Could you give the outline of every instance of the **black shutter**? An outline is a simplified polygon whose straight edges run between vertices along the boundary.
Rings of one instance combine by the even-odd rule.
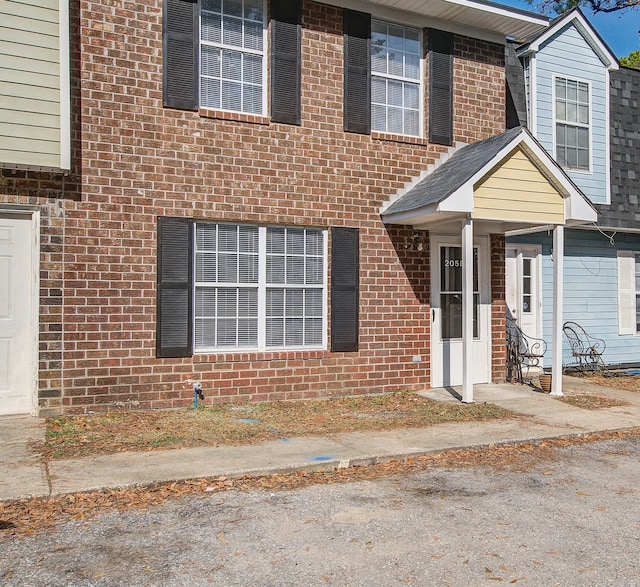
[[[429,142],[451,146],[453,142],[453,34],[436,30],[428,30],[430,58],[429,86]]]
[[[193,354],[192,299],[192,239],[193,223],[191,219],[182,218],[158,217],[157,312],[156,357],[185,357]]]
[[[358,351],[359,310],[359,229],[335,227],[331,231],[332,262],[331,281],[331,352]]]
[[[197,110],[199,103],[198,95],[199,81],[199,4],[198,0],[163,0],[163,103],[165,107],[187,110]]]
[[[344,131],[366,134],[370,134],[371,130],[371,16],[365,13],[344,9],[343,14],[344,38]]]
[[[301,124],[301,117],[301,0],[271,0],[272,53],[271,74],[271,121],[299,125]]]

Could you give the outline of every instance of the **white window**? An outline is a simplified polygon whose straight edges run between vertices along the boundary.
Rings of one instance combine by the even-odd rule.
[[[371,90],[372,104],[371,128],[378,131],[417,136],[421,135],[421,67],[421,39],[420,30],[374,20],[372,24]]]
[[[321,349],[324,345],[326,307],[325,232],[318,229],[283,227],[267,227],[204,222],[195,224],[195,350],[201,352],[210,350],[244,348],[260,349],[309,347]]]
[[[264,97],[264,29],[264,0],[202,0],[200,30],[200,49],[201,53],[200,66],[200,106],[239,112],[262,114]]]
[[[567,169],[590,170],[590,132],[589,128],[590,116],[590,104],[589,87],[587,83],[569,79],[559,77],[555,78],[555,107],[556,159],[561,166]]]

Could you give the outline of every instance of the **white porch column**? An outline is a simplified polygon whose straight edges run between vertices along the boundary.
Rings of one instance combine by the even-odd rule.
[[[563,272],[564,250],[564,226],[559,225],[554,228],[553,239],[553,276],[554,284],[553,305],[552,360],[552,383],[550,395],[559,396],[563,396],[562,387],[562,337],[563,333],[562,329],[563,323]]]
[[[462,331],[463,353],[463,376],[462,403],[473,403],[473,359],[472,355],[473,341],[473,263],[474,259],[473,252],[473,220],[467,216],[462,227],[462,267],[463,271],[462,288]]]

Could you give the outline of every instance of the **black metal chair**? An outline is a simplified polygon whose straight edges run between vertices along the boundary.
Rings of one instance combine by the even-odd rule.
[[[513,318],[507,316],[506,320],[507,332],[507,380],[524,383],[526,379],[531,379],[531,372],[536,369],[541,369],[541,361],[547,350],[547,343],[542,339],[536,338],[528,336],[522,331]],[[527,377],[524,376],[526,371]]]
[[[563,331],[566,343],[563,355],[563,369],[575,369],[579,371],[594,371],[605,370],[606,366],[603,358],[603,354],[606,349],[605,341],[601,339],[588,334],[582,326],[575,322],[568,321],[563,324]]]

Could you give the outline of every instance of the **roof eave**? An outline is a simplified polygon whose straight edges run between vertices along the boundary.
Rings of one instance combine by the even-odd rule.
[[[431,0],[427,2],[423,0],[320,0],[325,3],[348,8],[365,11],[371,5],[414,14],[444,22],[449,22],[497,34],[502,37],[525,38],[540,32],[549,26],[549,19],[542,15],[482,0]]]

